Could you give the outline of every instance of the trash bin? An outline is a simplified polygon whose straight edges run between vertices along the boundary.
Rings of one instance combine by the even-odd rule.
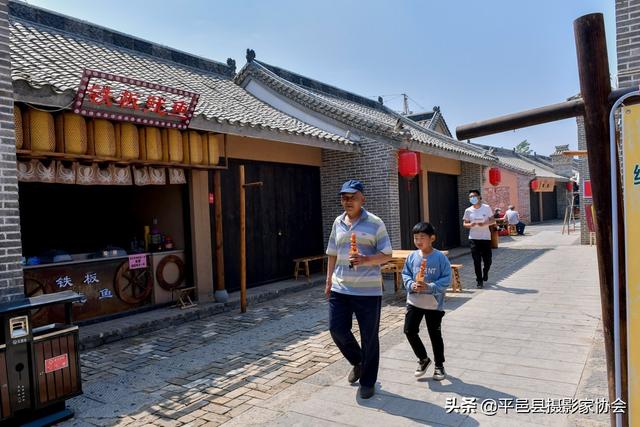
[[[72,324],[71,313],[72,304],[83,296],[70,290],[25,299],[0,305],[0,316],[3,324],[0,345],[0,424],[5,425],[25,425],[44,426],[53,424],[72,417],[74,413],[65,407],[65,399],[82,394],[78,345],[78,327]],[[32,329],[31,312],[54,304],[65,304],[65,323],[55,323]]]

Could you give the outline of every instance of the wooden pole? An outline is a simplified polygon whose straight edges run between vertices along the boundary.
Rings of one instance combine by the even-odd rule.
[[[241,301],[241,312],[245,314],[247,305],[246,298],[246,220],[245,197],[245,174],[244,165],[239,165],[239,175],[240,207],[239,205],[240,213],[240,279]]]
[[[613,320],[613,296],[612,292],[613,282],[611,211],[609,137],[609,104],[608,100],[611,90],[604,22],[603,14],[588,14],[574,21],[574,27],[581,95],[584,102],[584,121],[588,155],[589,168],[592,178],[593,206],[598,219],[596,229],[597,253],[599,269],[601,304],[610,401],[615,400],[615,388]],[[615,426],[615,414],[611,413],[611,423]]]
[[[214,195],[215,199],[214,203],[215,221],[215,229],[216,273],[216,282],[215,291],[225,291],[224,274],[224,258],[223,235],[222,210],[221,172],[217,170],[214,173]]]
[[[247,308],[246,293],[247,295],[246,282],[246,209],[245,188],[252,186],[262,186],[264,182],[245,183],[245,172],[244,165],[239,165],[239,175],[240,207],[239,205],[240,213],[240,277],[241,299],[241,312],[245,313]]]

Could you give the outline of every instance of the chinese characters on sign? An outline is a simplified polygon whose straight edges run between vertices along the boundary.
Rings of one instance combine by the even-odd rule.
[[[84,284],[89,285],[95,284],[100,282],[97,277],[97,273],[91,273],[91,272],[85,274],[85,278],[83,282]]]
[[[514,413],[526,413],[531,414],[535,413],[550,414],[591,414],[626,413],[627,404],[619,398],[611,403],[605,398],[591,399],[559,398],[535,398],[531,399],[515,398],[483,399],[480,403],[476,397],[463,397],[459,403],[457,397],[446,398],[445,413],[475,414],[479,412],[488,416],[494,416],[500,412],[505,414]]]
[[[58,277],[55,282],[58,288],[63,289],[68,287],[72,287],[73,285],[72,279],[68,276],[61,276],[63,277]]]
[[[98,299],[100,300],[108,298],[113,298],[113,292],[109,289],[105,288],[100,290],[100,295]]]
[[[147,266],[147,256],[144,254],[138,254],[136,255],[130,255],[129,258],[129,270],[146,268]]]
[[[138,124],[159,126],[184,130],[189,127],[199,96],[191,92],[117,75],[91,70],[85,70],[81,82],[74,104],[74,112],[85,116],[131,122]]]

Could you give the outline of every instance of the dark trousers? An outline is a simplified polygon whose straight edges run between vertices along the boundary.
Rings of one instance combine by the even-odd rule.
[[[525,223],[521,222],[520,221],[517,225],[516,223],[516,230],[518,235],[523,235],[524,233],[525,225],[526,227]]]
[[[379,329],[381,306],[381,296],[355,296],[342,294],[332,291],[329,300],[329,327],[332,338],[346,359],[353,365],[362,364],[360,384],[367,387],[373,387],[377,379],[380,353],[379,346]],[[354,314],[359,325],[362,347],[357,342],[352,332],[352,318]]]
[[[483,281],[483,273],[485,274],[489,272],[490,267],[492,263],[492,259],[491,240],[470,240],[470,247],[473,260],[476,278],[477,281]],[[483,269],[481,262],[485,263]]]
[[[435,365],[441,367],[445,361],[444,352],[444,345],[441,330],[442,319],[445,313],[445,311],[420,309],[408,303],[405,317],[404,332],[415,354],[419,360],[427,359],[428,355],[423,343],[419,335],[419,327],[423,317],[426,322],[428,332],[434,353]]]

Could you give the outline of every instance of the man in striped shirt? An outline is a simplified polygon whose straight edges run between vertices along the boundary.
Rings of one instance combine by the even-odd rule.
[[[391,259],[392,251],[390,240],[383,222],[380,218],[368,212],[362,207],[365,201],[363,184],[356,180],[350,180],[344,183],[340,192],[341,203],[345,211],[334,221],[326,252],[328,256],[328,268],[325,292],[329,300],[329,327],[332,338],[345,357],[353,367],[348,378],[350,383],[360,382],[360,396],[366,400],[374,395],[379,363],[379,327],[382,293],[382,281],[380,265]],[[352,318],[355,314],[360,329],[362,348],[357,342],[352,332]],[[356,237],[357,253],[351,255],[351,237],[354,232]]]

